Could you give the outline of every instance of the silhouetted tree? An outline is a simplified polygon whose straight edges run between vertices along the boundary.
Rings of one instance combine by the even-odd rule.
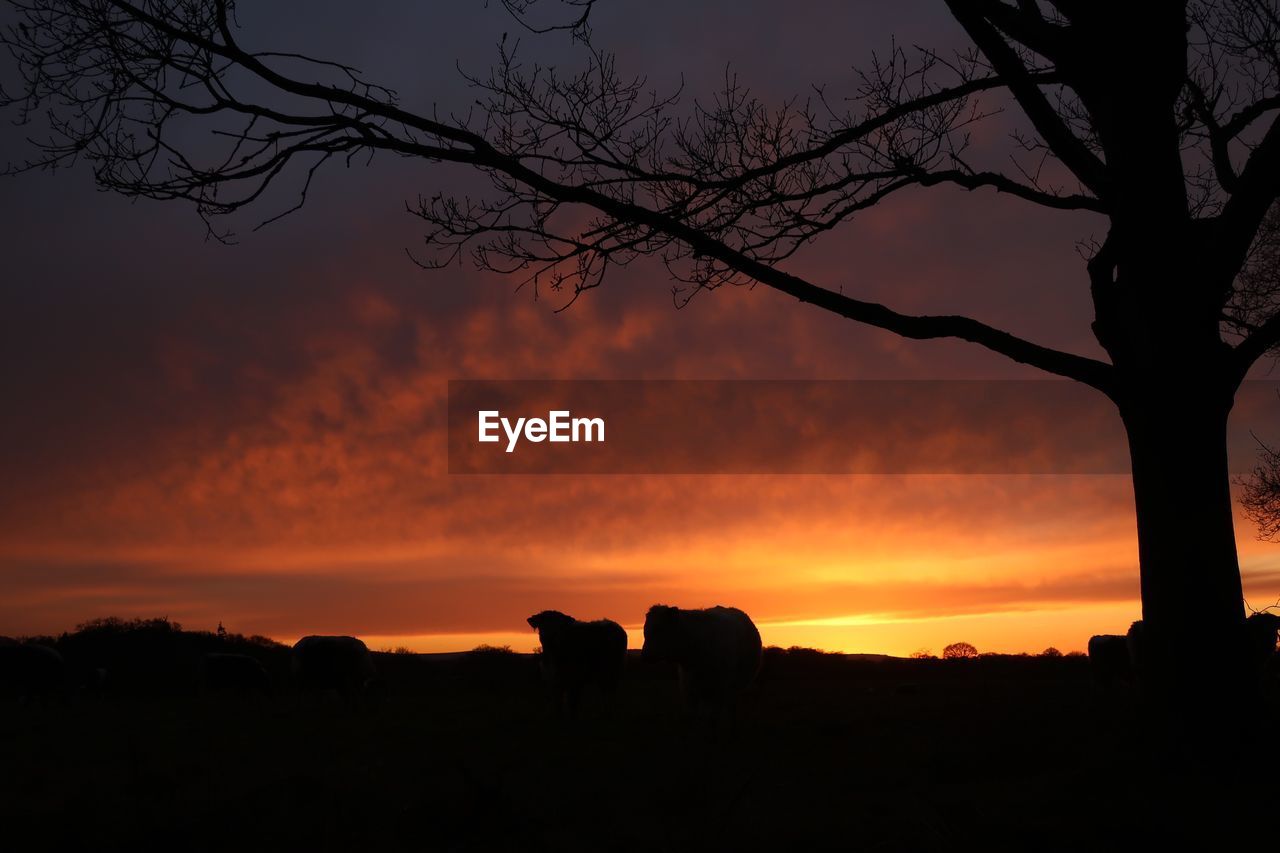
[[[1148,664],[1145,682],[1166,698],[1228,710],[1245,692],[1242,590],[1234,535],[1225,436],[1234,394],[1253,363],[1280,342],[1275,293],[1250,291],[1249,267],[1260,249],[1256,237],[1280,190],[1280,13],[1274,0],[1147,0],[1125,4],[1054,0],[944,0],[973,46],[953,54],[896,48],[870,62],[851,91],[767,107],[730,76],[719,96],[677,113],[676,101],[619,72],[612,56],[591,44],[586,27],[593,0],[568,0],[566,27],[584,46],[585,68],[574,74],[520,62],[506,40],[491,74],[471,80],[479,95],[471,115],[450,117],[407,110],[390,90],[342,64],[244,46],[230,0],[6,0],[18,21],[2,38],[21,71],[21,89],[6,98],[22,119],[48,116],[50,131],[30,169],[90,160],[99,185],[136,197],[189,200],[208,224],[257,200],[282,176],[297,177],[301,204],[312,177],[328,162],[381,152],[473,167],[492,183],[487,199],[427,193],[410,208],[428,224],[426,266],[448,264],[467,247],[481,268],[523,272],[531,286],[565,292],[570,301],[640,255],[660,257],[677,281],[676,301],[725,285],[759,283],[844,317],[915,339],[957,338],[1100,390],[1116,404],[1130,440]],[[806,279],[784,265],[800,246],[904,188],[939,186],[996,191],[1052,210],[1094,213],[1106,224],[1104,237],[1087,245],[1084,271],[1095,310],[1092,331],[1107,361],[1053,349],[962,315],[910,315],[858,297],[857,265],[835,287]],[[1007,170],[991,166],[967,146],[971,127],[998,111],[1016,123]],[[519,19],[538,32],[559,29],[552,23],[530,24],[535,0],[507,0]],[[199,128],[212,128],[226,148],[215,153],[197,141]]]
[[[1053,658],[1060,658],[1064,656],[1056,647],[1049,647],[1040,653],[1040,657]]]
[[[965,642],[957,642],[947,645],[944,649],[942,655],[943,659],[965,659],[978,657],[978,650],[972,644]]]

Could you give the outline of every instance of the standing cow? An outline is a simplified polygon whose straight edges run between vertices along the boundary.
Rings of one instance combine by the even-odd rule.
[[[719,606],[698,610],[686,610],[656,604],[648,611],[644,627],[643,659],[647,661],[669,661],[677,664],[682,691],[689,709],[695,713],[706,712],[711,716],[734,715],[738,698],[756,677],[762,663],[762,643],[758,630],[747,614],[738,609]]]
[[[0,644],[0,690],[26,704],[35,702],[48,703],[52,701],[66,702],[71,696],[69,670],[63,656],[56,650],[48,646],[36,643],[11,642]]]
[[[1129,639],[1124,635],[1095,635],[1089,639],[1087,648],[1090,667],[1095,683],[1100,687],[1106,689],[1119,682],[1129,683],[1134,681],[1135,676],[1130,654]]]
[[[334,691],[350,702],[354,702],[368,691],[375,681],[376,671],[371,654],[363,641],[350,636],[306,636],[295,643],[292,650],[292,671],[295,684],[301,691],[316,692]]]
[[[624,668],[628,641],[625,630],[616,622],[606,619],[584,622],[557,611],[544,611],[527,618],[528,624],[538,632],[542,650],[539,663],[543,679],[554,692],[559,709],[572,716],[576,714],[583,690],[592,685],[607,698],[612,698]]]

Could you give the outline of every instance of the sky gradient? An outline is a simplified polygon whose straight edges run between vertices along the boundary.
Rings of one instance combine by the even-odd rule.
[[[759,622],[766,643],[901,655],[963,639],[986,651],[1082,650],[1090,633],[1121,631],[1139,614],[1132,490],[1127,476],[450,476],[446,470],[445,401],[448,379],[668,379],[1039,378],[1037,373],[965,343],[903,341],[756,287],[705,294],[676,311],[662,267],[640,262],[566,311],[503,278],[462,266],[427,274],[405,257],[421,236],[403,201],[441,185],[468,187],[465,174],[402,159],[325,173],[302,211],[280,222],[226,246],[209,242],[192,210],[96,193],[86,168],[0,181],[5,310],[0,313],[0,575],[0,634],[53,633],[95,616],[168,616],[196,629],[217,625],[289,641],[305,633],[354,633],[375,646],[454,651],[489,641],[528,650],[537,640],[523,619],[542,608],[617,620],[635,632],[649,604],[742,606]],[[1078,243],[1103,228],[1091,215],[1052,213],[991,194],[942,189],[905,192],[808,248],[788,266],[820,283],[913,312],[963,312],[1044,344],[1098,357]],[[890,39],[946,47],[957,36],[938,4],[810,3],[786,21],[739,3],[663,4],[636,13],[612,9],[597,24],[598,43],[618,50],[622,64],[668,86],[684,72],[689,93],[706,92],[729,64],[764,98],[782,98],[818,81],[848,87],[850,66]],[[468,100],[454,64],[482,71],[508,22],[500,10],[453,2],[385,4],[356,21],[343,3],[309,4],[305,23],[275,8],[241,18],[255,43],[343,59],[398,89],[409,107],[458,107]],[[1248,600],[1259,607],[1280,597],[1280,547],[1256,542],[1251,523],[1236,519]],[[22,157],[21,130],[0,134],[3,159]],[[530,49],[573,65],[563,38]],[[985,129],[975,144],[997,150],[1003,135]]]

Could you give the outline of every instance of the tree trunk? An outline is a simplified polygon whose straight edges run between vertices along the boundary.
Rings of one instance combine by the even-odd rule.
[[[1183,381],[1156,380],[1134,383],[1120,406],[1129,441],[1138,532],[1143,620],[1139,665],[1145,696],[1166,727],[1164,732],[1189,746],[1230,748],[1226,741],[1251,699],[1244,638],[1244,608],[1235,537],[1225,432],[1234,389],[1184,376]]]

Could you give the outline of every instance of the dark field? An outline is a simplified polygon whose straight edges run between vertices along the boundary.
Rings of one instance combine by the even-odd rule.
[[[679,715],[671,672],[632,661],[612,716],[592,701],[575,723],[558,720],[538,685],[533,657],[496,653],[455,656],[377,655],[385,695],[353,708],[336,696],[200,696],[180,683],[148,691],[139,683],[45,708],[6,702],[0,710],[4,850],[156,850],[312,849],[484,851],[945,850],[968,849],[1089,850],[1136,846],[1152,826],[1176,827],[1185,818],[1236,830],[1271,829],[1272,790],[1242,778],[1210,780],[1225,802],[1247,794],[1237,813],[1214,814],[1192,776],[1148,760],[1132,689],[1103,692],[1091,685],[1085,658],[996,657],[954,661],[865,660],[771,651],[735,734],[708,729]]]

